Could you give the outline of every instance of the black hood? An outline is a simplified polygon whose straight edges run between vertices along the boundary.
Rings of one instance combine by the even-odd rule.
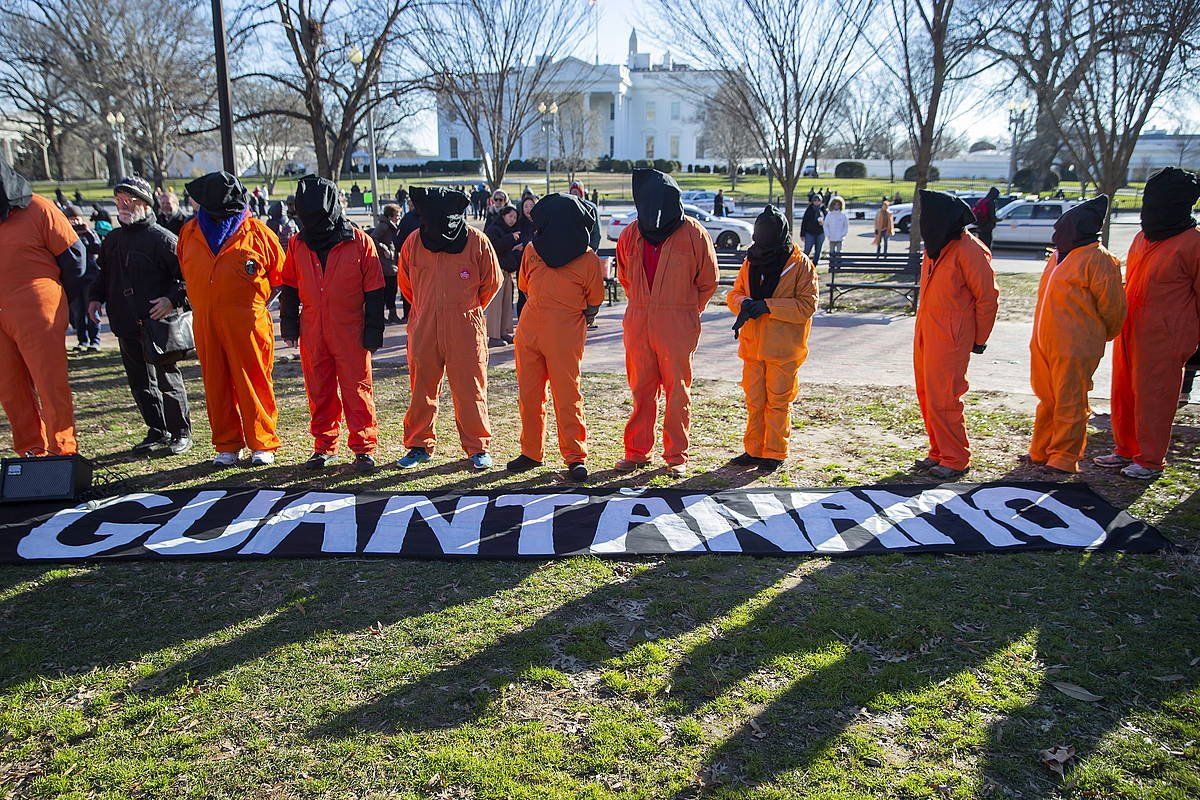
[[[683,222],[684,214],[680,188],[670,176],[653,169],[634,169],[632,176],[632,191],[637,213],[637,225],[644,238],[656,246],[666,240]]]
[[[300,239],[314,251],[323,262],[326,255],[337,243],[353,239],[353,229],[343,214],[338,189],[332,181],[310,174],[300,179],[295,197],[296,216],[301,226]]]
[[[921,189],[919,193],[919,227],[924,246],[931,259],[936,261],[947,244],[958,238],[967,225],[975,222],[974,214],[968,205],[959,197],[943,192]]]
[[[1099,241],[1101,231],[1109,206],[1109,198],[1105,195],[1099,195],[1068,210],[1055,222],[1052,241],[1057,251],[1057,258],[1060,263],[1072,250]]]
[[[997,186],[990,187],[985,196],[985,199],[989,201],[994,201],[998,200],[1000,193]]]
[[[204,175],[186,184],[185,191],[213,220],[221,220],[241,214],[247,208],[247,191],[236,177],[222,170]]]
[[[0,222],[7,219],[12,209],[27,207],[32,199],[32,187],[26,178],[14,170],[5,159],[0,158]]]
[[[564,266],[588,251],[591,229],[596,222],[596,212],[573,195],[557,193],[545,196],[535,204],[531,211],[534,230],[532,242],[537,253],[548,266],[555,268]]]
[[[1192,216],[1192,210],[1200,196],[1200,178],[1194,173],[1174,167],[1165,167],[1152,174],[1144,186],[1141,225],[1146,238],[1151,241],[1163,240],[1194,227],[1196,223]]]
[[[793,247],[790,237],[790,225],[786,216],[772,205],[767,205],[754,222],[753,242],[746,253],[749,264],[749,289],[752,298],[760,300],[772,297],[778,285],[784,267],[791,255]]]
[[[469,206],[469,199],[466,194],[460,191],[439,187],[410,187],[409,198],[420,215],[420,235],[423,246],[434,252],[461,253],[465,248],[467,240],[467,224],[462,212]]]

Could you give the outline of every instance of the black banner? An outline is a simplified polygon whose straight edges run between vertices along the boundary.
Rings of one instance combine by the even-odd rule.
[[[1116,509],[1081,484],[992,483],[988,484],[904,485],[826,489],[755,489],[706,492],[656,489],[578,490],[532,493],[483,492],[462,494],[366,494],[270,489],[198,489],[128,494],[79,505],[31,504],[0,507],[0,562],[47,560],[379,556],[430,558],[542,558],[580,554],[608,556],[687,553],[808,554],[836,556],[898,552],[942,552],[1023,551],[1057,549],[1152,551],[1170,544],[1157,530]]]

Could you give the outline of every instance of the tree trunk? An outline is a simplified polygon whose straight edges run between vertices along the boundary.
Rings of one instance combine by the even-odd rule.
[[[731,191],[736,190],[738,174],[738,171],[736,162],[731,161],[729,165],[729,169],[730,185]]]
[[[785,214],[790,224],[794,229],[794,198],[797,181],[794,180],[786,183],[781,180],[780,184],[783,195]]]

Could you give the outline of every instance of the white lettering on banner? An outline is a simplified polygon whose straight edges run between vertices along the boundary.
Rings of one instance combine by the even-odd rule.
[[[794,518],[778,496],[769,494],[749,493],[743,496],[753,507],[758,519],[751,518],[707,495],[693,495],[684,499],[684,509],[697,523],[710,549],[717,552],[741,552],[742,548],[736,536],[735,530],[743,529],[766,540],[784,552],[811,552],[814,548],[804,536]]]
[[[995,518],[1029,535],[1039,537],[1054,544],[1073,547],[1092,547],[1103,543],[1107,534],[1103,527],[1077,509],[1069,507],[1046,493],[1020,487],[1001,486],[979,489],[970,496],[972,503]],[[1018,512],[1007,504],[1015,500],[1027,500],[1043,511],[1054,514],[1064,523],[1064,527],[1046,528]]]
[[[834,524],[835,520],[849,521],[857,525],[875,516],[875,509],[861,498],[849,491],[840,491],[833,493],[805,492],[791,492],[793,507],[803,523],[804,531],[818,552],[846,552],[851,549]]]
[[[216,502],[226,496],[226,491],[204,491],[199,493],[190,501],[171,519],[149,537],[143,545],[148,549],[164,555],[183,556],[217,553],[240,546],[269,513],[272,507],[285,496],[285,492],[280,490],[254,491],[243,511],[216,536],[208,539],[199,539],[189,536],[188,532]]]
[[[665,499],[657,497],[615,497],[607,501],[601,514],[589,553],[627,553],[626,542],[631,525],[652,524],[664,538],[673,552],[705,552],[706,548],[700,538],[670,506]],[[645,509],[645,513],[635,513],[637,508]]]
[[[100,501],[90,506],[86,504],[57,512],[50,519],[33,529],[17,544],[17,555],[26,559],[60,559],[88,557],[129,543],[159,526],[155,524],[146,524],[102,522],[93,534],[98,539],[94,542],[80,545],[68,545],[61,542],[58,537],[73,523],[87,516],[92,512],[110,508],[121,503],[134,503],[148,509],[171,505],[171,500],[163,495],[148,493],[135,493]]]
[[[478,555],[482,523],[488,504],[487,496],[464,496],[459,499],[452,521],[443,518],[433,503],[426,496],[395,496],[389,498],[375,530],[364,549],[364,553],[382,553],[395,554],[401,552],[413,514],[417,513],[428,525],[438,541],[443,553],[447,555]]]
[[[948,496],[957,496],[947,490],[931,489],[911,497],[905,497],[882,490],[863,490],[863,495],[882,510],[881,514],[894,525],[885,530],[875,530],[877,516],[864,523],[864,528],[872,531],[886,547],[895,549],[913,546],[914,543],[924,545],[954,544],[954,540],[939,531],[925,519],[917,515],[934,515],[937,507]]]
[[[1022,541],[1013,536],[1010,531],[993,520],[989,515],[970,504],[958,493],[948,489],[925,490],[927,494],[935,496],[939,493],[944,493],[939,505],[957,516],[977,533],[983,536],[989,544],[995,547],[1009,547],[1023,545]]]
[[[351,494],[311,492],[302,496],[272,516],[258,531],[246,546],[238,552],[243,555],[264,555],[272,553],[279,544],[301,524],[315,524],[323,526],[321,553],[354,553],[357,549],[356,495]]]
[[[553,531],[556,511],[560,508],[587,504],[589,498],[585,495],[565,493],[567,494],[529,494],[503,495],[494,499],[496,507],[523,506],[522,521],[518,537],[517,555],[555,555]]]

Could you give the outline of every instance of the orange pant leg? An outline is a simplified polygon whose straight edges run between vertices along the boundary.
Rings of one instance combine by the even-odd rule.
[[[10,401],[23,430],[19,437],[25,448],[18,447],[18,453],[33,450],[36,454],[71,455],[76,452],[72,393],[69,385],[67,358],[64,340],[68,317],[67,301],[60,287],[54,293],[39,298],[40,302],[6,309],[4,313],[4,330],[17,351],[16,360],[22,363],[11,376],[14,382]],[[31,391],[34,396],[33,403],[29,403]],[[14,424],[14,441],[18,438]]]
[[[798,377],[799,363],[794,361],[782,362],[768,360],[765,364],[765,407],[763,417],[762,458],[782,460],[787,459],[790,434],[790,411],[799,389]]]
[[[410,403],[404,418],[404,444],[406,448],[420,447],[432,453],[436,443],[435,427],[438,411],[438,403],[446,365],[437,338],[437,320],[426,310],[422,326],[416,330],[409,328],[407,346],[407,359],[410,387]]]
[[[310,432],[314,441],[314,453],[336,454],[342,414],[342,404],[338,396],[338,379],[333,356],[325,344],[319,328],[313,326],[313,332],[302,332],[300,343],[301,364],[304,376],[304,383],[310,415]]]
[[[521,423],[520,436],[521,454],[536,461],[544,461],[545,424],[547,392],[549,374],[545,358],[536,345],[537,337],[532,329],[532,320],[523,320],[517,332],[515,344],[515,364],[518,383],[518,404]]]
[[[337,377],[348,430],[348,447],[355,454],[374,454],[378,444],[378,429],[376,409],[373,397],[373,382],[370,353],[361,347],[336,359]]]
[[[232,388],[231,368],[226,351],[207,316],[194,314],[194,338],[204,386],[206,411],[210,425],[213,447],[218,452],[238,452],[246,445]]]
[[[921,413],[929,444],[927,457],[939,463],[941,462],[941,453],[937,440],[937,431],[931,424],[932,413],[926,385],[926,368],[925,337],[923,332],[918,328],[914,340],[914,366],[915,388]]]
[[[1136,443],[1134,461],[1147,469],[1160,470],[1164,468],[1166,455],[1169,448],[1172,428],[1177,409],[1177,402],[1182,386],[1184,362],[1172,348],[1147,346],[1149,342],[1140,347],[1136,347],[1131,371],[1135,410],[1133,422]]]
[[[1129,337],[1123,332],[1113,341],[1113,358],[1111,392],[1111,425],[1116,454],[1131,460],[1138,455],[1136,424],[1137,406],[1134,392]]]
[[[926,337],[922,349],[924,380],[924,400],[922,407],[926,427],[930,434],[931,454],[936,450],[939,464],[960,471],[970,465],[970,451],[965,426],[962,397],[967,391],[966,371],[971,347]]]
[[[488,359],[484,313],[482,309],[473,309],[453,325],[448,325],[441,331],[446,337],[441,344],[446,356],[446,375],[453,401],[455,420],[463,452],[469,456],[487,452],[490,444],[490,424],[487,405],[487,376],[486,371]]]
[[[587,457],[586,438],[586,428],[580,376],[586,327],[580,319],[574,332],[564,325],[557,336],[550,338],[543,350],[546,361],[550,386],[554,401],[555,416],[560,453],[565,463],[570,464],[585,461]]]
[[[1091,377],[1097,365],[1095,361],[1075,358],[1051,358],[1045,360],[1048,368],[1041,380],[1044,390],[1048,390],[1049,398],[1045,412],[1040,401],[1038,415],[1035,421],[1035,441],[1041,438],[1044,442],[1044,460],[1051,467],[1068,472],[1076,472],[1086,450],[1088,415],[1088,393],[1091,387]]]
[[[632,410],[624,430],[625,459],[642,463],[649,460],[649,454],[654,445],[654,430],[658,412],[658,399],[662,384],[657,354],[645,337],[626,335],[624,340],[627,377],[632,396]]]
[[[0,402],[7,417],[12,435],[14,451],[20,455],[30,452],[41,454],[47,451],[45,431],[33,386],[33,379],[28,370],[24,359],[13,336],[6,330],[0,329]]]
[[[231,323],[222,338],[230,368],[230,380],[233,398],[237,405],[243,437],[248,447],[256,451],[273,451],[279,449],[280,443],[277,433],[277,409],[273,389],[274,333],[270,318],[264,314],[256,320],[250,336]]]
[[[1029,450],[1031,460],[1038,463],[1045,463],[1054,427],[1055,407],[1056,396],[1052,388],[1049,365],[1045,356],[1038,345],[1032,344],[1030,351],[1030,385],[1038,401],[1035,413],[1034,425]]]
[[[767,404],[766,375],[766,362],[754,359],[745,359],[743,363],[741,385],[744,390],[747,414],[747,421],[743,441],[744,449],[747,454],[756,458],[763,458],[764,426],[764,416]]]
[[[688,456],[690,417],[690,387],[692,380],[691,352],[681,352],[679,347],[673,348],[660,340],[657,344],[659,367],[665,396],[663,422],[664,460],[669,465],[686,464]]]

